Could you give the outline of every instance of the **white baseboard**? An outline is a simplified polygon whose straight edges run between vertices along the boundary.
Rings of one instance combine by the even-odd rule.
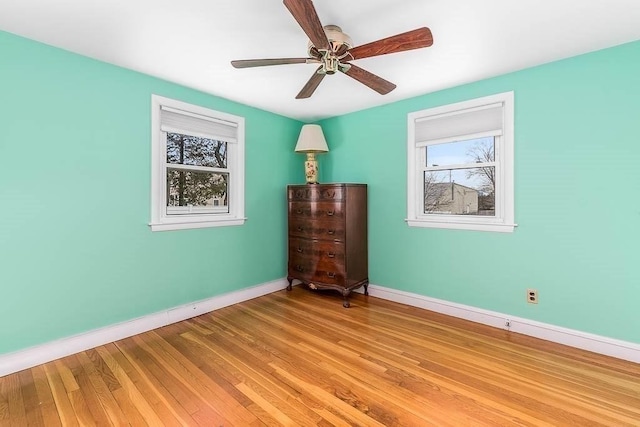
[[[446,301],[376,285],[369,285],[369,291],[371,296],[425,309],[475,322],[550,341],[637,363],[640,363],[640,344],[615,339],[518,317]],[[507,318],[510,322],[510,328],[505,327]],[[357,292],[364,292],[360,288]]]
[[[0,377],[47,362],[183,320],[277,291],[286,288],[287,282],[285,278],[177,307],[131,320],[0,356]],[[500,313],[376,285],[369,285],[370,294],[376,297],[456,317],[491,326],[602,354],[634,362],[640,364],[640,344],[623,341]],[[512,327],[506,329],[505,324],[508,318]],[[362,288],[355,292],[364,292]]]
[[[288,283],[285,278],[195,302],[120,323],[40,345],[8,354],[0,355],[0,377],[25,369],[99,346],[206,313],[224,307],[284,289]]]

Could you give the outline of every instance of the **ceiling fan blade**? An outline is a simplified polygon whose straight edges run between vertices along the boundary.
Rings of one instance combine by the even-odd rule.
[[[346,64],[350,66],[348,70],[343,71],[343,73],[369,87],[382,95],[384,95],[390,92],[396,88],[396,85],[378,76],[352,64]]]
[[[425,27],[382,39],[363,45],[353,48],[349,51],[354,60],[364,58],[422,48],[431,46],[433,42],[432,32],[428,28]]]
[[[320,83],[322,81],[326,74],[320,74],[317,72],[323,68],[319,67],[316,71],[301,90],[296,97],[296,99],[302,99],[309,98],[313,94]]]
[[[283,2],[287,8],[312,42],[317,49],[329,49],[329,43],[326,34],[311,0],[284,0]]]
[[[272,59],[259,59],[237,60],[231,61],[231,65],[236,68],[245,68],[267,66],[277,65],[294,64],[303,64],[313,62],[317,62],[317,60],[310,58],[274,58]]]

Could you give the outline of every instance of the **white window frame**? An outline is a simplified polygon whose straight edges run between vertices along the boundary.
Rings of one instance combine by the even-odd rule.
[[[516,226],[514,219],[514,92],[506,92],[498,94],[443,106],[428,109],[408,114],[407,163],[408,172],[407,181],[407,224],[412,227],[440,228],[500,232],[513,232]],[[424,214],[424,176],[426,152],[426,146],[442,143],[468,140],[488,136],[482,133],[442,136],[437,139],[425,141],[416,141],[416,122],[433,119],[437,116],[442,116],[461,114],[470,109],[482,109],[497,104],[502,104],[502,128],[499,136],[495,136],[495,164],[496,170],[495,215],[491,217],[442,214]]]
[[[246,220],[244,211],[245,201],[245,162],[244,158],[245,146],[245,127],[244,118],[152,94],[151,129],[151,221],[149,225],[152,231],[160,231],[242,225]],[[229,175],[229,213],[167,215],[166,180],[168,164],[166,160],[166,148],[167,132],[161,130],[161,111],[163,107],[183,113],[187,116],[192,115],[214,121],[219,121],[237,127],[236,136],[232,139],[219,138],[227,143],[227,167]],[[193,136],[202,136],[195,132]]]

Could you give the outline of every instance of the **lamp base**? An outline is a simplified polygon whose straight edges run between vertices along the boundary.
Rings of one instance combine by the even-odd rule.
[[[307,153],[307,158],[305,162],[305,175],[307,184],[318,184],[318,165],[317,161],[315,157],[315,153]]]

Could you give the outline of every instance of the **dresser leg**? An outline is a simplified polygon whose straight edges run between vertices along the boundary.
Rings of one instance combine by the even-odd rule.
[[[292,283],[293,279],[287,278],[288,282],[288,286],[286,288],[287,291],[291,291],[292,289]]]
[[[365,284],[364,285],[364,295],[368,296],[369,295],[368,290],[368,286],[369,284],[367,283]]]
[[[342,292],[344,298],[343,303],[343,307],[345,308],[349,308],[350,306],[350,304],[348,300],[348,297],[351,291],[348,289],[344,289]]]

